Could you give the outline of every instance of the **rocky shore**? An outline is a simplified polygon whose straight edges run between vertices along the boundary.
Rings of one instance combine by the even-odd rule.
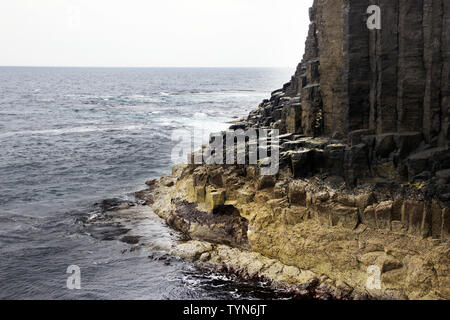
[[[182,232],[190,240],[173,249],[173,254],[202,265],[211,265],[248,276],[267,279],[280,286],[288,286],[309,297],[323,299],[450,299],[450,151],[448,147],[449,91],[449,42],[450,3],[444,0],[396,1],[376,1],[386,18],[382,30],[368,30],[366,25],[368,0],[316,0],[310,11],[311,24],[304,57],[291,81],[275,92],[246,118],[233,124],[231,130],[256,128],[268,130],[271,142],[270,130],[279,131],[280,170],[276,176],[261,176],[261,165],[222,165],[190,164],[174,167],[172,175],[148,182],[148,189],[137,193],[137,197],[174,228]],[[368,282],[372,276],[379,277],[381,286],[369,286]],[[380,274],[367,273],[374,265]]]
[[[173,249],[172,254],[203,265],[209,265],[239,273],[247,277],[260,277],[270,280],[278,286],[286,286],[316,298],[353,299],[365,298],[414,299],[447,299],[449,284],[449,247],[448,238],[427,236],[423,233],[426,228],[444,233],[443,224],[438,221],[436,225],[426,225],[422,219],[424,214],[444,211],[435,203],[428,212],[420,200],[406,200],[400,196],[391,201],[389,187],[382,183],[355,190],[346,188],[345,182],[334,177],[329,178],[317,177],[306,179],[294,179],[281,173],[278,179],[252,175],[256,168],[247,167],[244,173],[240,167],[180,166],[175,168],[172,176],[149,182],[152,186],[147,190],[138,193],[170,226],[182,232],[191,240]],[[382,290],[367,290],[367,268],[374,265],[381,269]],[[216,176],[224,177],[224,183],[218,185],[212,182]],[[417,187],[404,186],[405,190],[412,191]]]

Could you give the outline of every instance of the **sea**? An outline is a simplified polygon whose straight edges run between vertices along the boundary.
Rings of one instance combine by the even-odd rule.
[[[144,189],[146,180],[169,174],[173,165],[174,132],[198,130],[208,133],[226,130],[230,122],[245,116],[273,91],[289,79],[294,70],[271,68],[73,68],[39,67],[0,67],[0,299],[75,299],[188,300],[273,299],[286,298],[282,293],[274,291],[263,282],[245,280],[238,277],[202,269],[183,261],[167,257],[159,244],[180,241],[180,236],[155,215],[135,223],[135,227],[144,230],[146,239],[156,245],[131,251],[130,245],[115,239],[101,239],[93,236],[80,222],[82,217],[92,214],[105,199],[132,200],[134,192]],[[77,266],[80,271],[80,289],[75,289],[68,284],[70,266]]]

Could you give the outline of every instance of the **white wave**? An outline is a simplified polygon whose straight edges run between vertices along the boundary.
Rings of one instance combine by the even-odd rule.
[[[145,125],[127,125],[129,126],[113,127],[105,127],[101,128],[95,127],[83,127],[67,128],[59,129],[37,130],[17,131],[0,134],[0,138],[4,138],[14,136],[23,136],[46,135],[58,135],[78,133],[94,132],[115,131],[132,131],[152,128],[155,126]]]

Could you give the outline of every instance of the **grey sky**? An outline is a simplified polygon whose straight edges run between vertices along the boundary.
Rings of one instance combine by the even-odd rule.
[[[313,0],[38,0],[2,0],[0,4],[0,65],[5,66],[198,66],[268,66],[293,67],[300,61],[309,24],[308,12]]]

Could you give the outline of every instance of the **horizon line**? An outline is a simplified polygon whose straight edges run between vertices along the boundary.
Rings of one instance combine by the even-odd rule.
[[[227,69],[238,68],[258,68],[260,69],[265,68],[276,69],[293,68],[288,66],[62,66],[64,65],[59,66],[37,65],[0,65],[0,68],[125,68],[165,68],[169,69],[180,68],[187,68],[198,69],[202,68],[206,69],[219,68]]]

